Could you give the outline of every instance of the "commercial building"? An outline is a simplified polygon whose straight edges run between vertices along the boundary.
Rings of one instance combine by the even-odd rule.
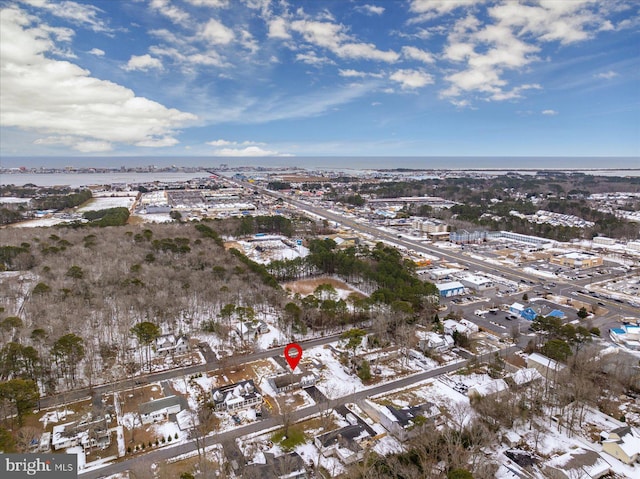
[[[436,286],[439,291],[441,297],[449,297],[459,295],[464,293],[465,288],[463,284],[454,280],[453,282],[440,283],[436,283]]]
[[[596,245],[601,245],[610,246],[616,244],[616,240],[615,239],[603,236],[597,236],[592,239],[593,244]]]
[[[550,261],[553,264],[575,268],[588,268],[600,266],[603,264],[603,258],[594,254],[579,252],[571,252],[553,257]]]
[[[434,219],[416,219],[412,225],[414,230],[416,230],[419,234],[424,235],[434,233],[443,233],[448,231],[448,225],[440,220]]]
[[[494,282],[490,279],[486,277],[477,275],[470,274],[466,274],[460,278],[461,283],[465,286],[476,291],[482,291],[491,288],[495,287]]]
[[[626,244],[628,249],[636,251],[640,251],[640,241],[631,241]]]
[[[634,325],[623,325],[619,328],[612,328],[609,332],[610,337],[614,342],[632,350],[640,350],[640,326]]]

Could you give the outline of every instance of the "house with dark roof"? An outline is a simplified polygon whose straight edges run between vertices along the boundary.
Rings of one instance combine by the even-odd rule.
[[[345,465],[351,464],[361,460],[364,456],[364,450],[360,444],[361,439],[369,437],[369,433],[363,425],[359,424],[346,426],[341,428],[315,437],[314,442],[324,457],[335,456]]]
[[[318,377],[312,373],[306,372],[308,373],[296,374],[288,373],[268,378],[268,381],[272,388],[278,393],[280,393],[310,387],[316,384]]]
[[[427,402],[423,404],[409,407],[399,408],[388,405],[380,405],[371,400],[365,399],[360,405],[364,412],[378,422],[392,434],[400,440],[404,441],[418,434],[420,429],[415,427],[422,423],[429,421],[433,422],[440,414],[439,409],[432,403]]]
[[[270,453],[261,453],[265,462],[253,463],[245,466],[242,472],[242,477],[249,479],[261,479],[265,478],[288,479],[305,479],[310,477],[307,473],[304,461],[298,453],[293,453],[282,455],[277,457]]]
[[[223,411],[234,412],[239,410],[258,406],[262,404],[262,396],[256,387],[253,380],[249,379],[232,384],[212,389],[211,393],[214,406],[216,411]]]

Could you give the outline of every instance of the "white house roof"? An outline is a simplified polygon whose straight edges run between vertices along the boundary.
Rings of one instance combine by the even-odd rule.
[[[633,433],[634,432],[630,432],[621,437],[622,443],[619,444],[619,447],[630,457],[636,455],[640,455],[640,438]]]
[[[524,309],[524,305],[520,304],[522,303],[515,302],[509,307],[512,309],[518,311],[523,311]]]
[[[602,458],[597,452],[580,448],[574,450],[553,458],[547,461],[547,465],[562,470],[569,477],[579,479],[590,479],[600,477],[609,472],[611,467],[609,463]]]
[[[437,283],[436,282],[436,286],[439,291],[442,291],[456,289],[463,289],[464,285],[461,283],[457,281],[451,281],[453,282]]]
[[[510,375],[516,385],[524,385],[529,383],[535,380],[541,379],[542,375],[536,369],[532,368],[519,369],[516,373]]]
[[[566,367],[562,364],[557,362],[541,354],[537,353],[533,353],[528,356],[528,361],[532,361],[544,366],[550,369],[557,370],[561,370]]]
[[[468,389],[470,394],[475,393],[482,397],[497,393],[508,389],[507,383],[502,379],[496,379],[485,383],[476,385]]]

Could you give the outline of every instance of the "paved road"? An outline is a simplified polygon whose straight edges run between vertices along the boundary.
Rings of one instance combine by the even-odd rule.
[[[347,403],[353,403],[380,394],[401,388],[405,388],[421,381],[454,371],[467,365],[468,360],[461,360],[439,368],[409,376],[381,385],[366,389],[363,389],[331,401],[333,407],[337,408]],[[107,476],[128,470],[137,462],[142,461],[149,463],[161,461],[196,450],[195,440],[173,446],[169,446],[149,452],[128,460],[109,465],[93,471],[81,472],[82,479],[96,479],[102,476]],[[231,447],[228,443],[239,437],[276,427],[281,424],[281,419],[277,416],[207,437],[206,442],[207,446],[219,443],[226,444]],[[292,421],[296,422],[318,413],[321,406],[313,405],[294,411],[291,415]],[[500,354],[509,354],[518,350],[519,346],[511,346],[502,350]],[[479,360],[488,360],[495,352],[479,356]]]
[[[156,373],[124,379],[116,382],[73,391],[45,397],[40,400],[40,408],[52,407],[60,404],[82,400],[94,396],[134,387],[137,384],[166,381],[170,379],[218,369],[220,365],[220,361],[209,362],[181,368],[173,369]],[[227,367],[272,357],[277,357],[283,355],[283,348],[279,347],[244,355],[233,356],[224,360]],[[322,337],[298,342],[304,349],[326,344],[334,341],[343,333],[336,333]]]
[[[474,268],[480,271],[488,271],[519,282],[521,280],[538,283],[547,282],[537,276],[528,274],[516,269],[492,263],[487,263],[476,259],[463,252],[449,251],[402,237],[375,227],[360,223],[340,215],[280,194],[260,188],[248,183],[241,183],[245,187],[258,190],[263,194],[282,199],[297,208],[350,228],[357,231],[391,243],[395,245],[436,256]],[[583,299],[587,300],[591,303],[601,302],[610,312],[602,321],[598,321],[598,326],[607,328],[620,323],[619,319],[625,316],[640,315],[639,309],[626,304],[603,298],[595,298],[590,295],[583,295]],[[602,276],[576,281],[559,277],[552,280],[558,285],[551,289],[548,293],[558,294],[562,292],[566,295],[584,289],[585,285],[595,281],[599,281],[613,275],[600,275]],[[636,269],[627,274],[637,273],[640,269]]]

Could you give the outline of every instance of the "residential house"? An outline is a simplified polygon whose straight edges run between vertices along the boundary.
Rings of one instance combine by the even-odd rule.
[[[176,414],[183,409],[184,399],[178,396],[173,395],[140,404],[138,407],[142,423],[145,424],[149,424],[167,420],[170,414]]]
[[[458,321],[452,319],[448,319],[443,322],[443,327],[445,335],[449,335],[453,336],[454,332],[461,334],[468,335],[479,331],[478,326],[474,323],[465,319],[462,319]]]
[[[554,380],[558,372],[564,370],[565,365],[538,353],[533,353],[528,356],[526,360],[528,368],[534,368],[546,379]]]
[[[276,457],[270,453],[259,453],[260,458],[259,462],[254,462],[245,466],[242,472],[242,477],[249,479],[261,479],[265,478],[284,479],[305,479],[310,477],[307,473],[304,461],[298,453],[291,453]]]
[[[618,459],[626,464],[633,464],[637,462],[640,457],[640,436],[629,426],[623,426],[608,432],[605,431],[600,434],[602,442],[603,451]]]
[[[509,389],[508,385],[504,379],[495,379],[488,382],[480,384],[475,385],[469,388],[467,392],[469,398],[482,398],[491,396],[498,395]]]
[[[243,409],[260,406],[262,403],[262,396],[255,386],[254,381],[251,379],[213,389],[211,392],[216,411],[223,411],[234,412]]]
[[[523,368],[514,373],[504,378],[513,388],[518,388],[527,386],[532,383],[541,380],[543,377],[537,369],[533,368]]]
[[[269,332],[269,328],[267,324],[261,320],[250,321],[240,322],[236,327],[236,332],[242,340],[249,341],[254,339],[260,334],[265,334]]]
[[[378,404],[367,399],[358,404],[366,413],[401,441],[405,441],[419,433],[420,429],[415,427],[421,422],[431,421],[435,421],[436,417],[440,416],[440,410],[433,404],[428,402],[420,405],[410,407],[398,408],[391,406]]]
[[[611,465],[605,460],[595,451],[579,448],[566,453],[552,458],[548,460],[542,465],[544,476],[553,479],[598,479],[608,475],[611,471]]]
[[[454,346],[454,341],[451,335],[443,335],[430,331],[425,331],[422,329],[417,329],[415,333],[418,340],[418,346],[423,352],[428,351],[432,351],[443,352]]]
[[[82,446],[85,451],[95,447],[105,449],[111,444],[111,435],[103,419],[87,423],[81,425],[76,422],[73,422],[57,425],[53,427],[51,438],[51,445],[54,450],[59,450],[77,446]]]
[[[364,457],[364,450],[358,441],[370,436],[365,427],[359,424],[345,426],[341,428],[315,437],[314,442],[324,457],[335,456],[345,465],[352,464],[360,460]]]
[[[154,347],[156,354],[161,356],[179,354],[183,354],[189,350],[189,339],[184,335],[165,334],[156,338]]]
[[[278,376],[270,377],[268,381],[272,388],[278,393],[310,387],[316,384],[318,377],[312,373],[295,374],[291,373],[287,373]]]

